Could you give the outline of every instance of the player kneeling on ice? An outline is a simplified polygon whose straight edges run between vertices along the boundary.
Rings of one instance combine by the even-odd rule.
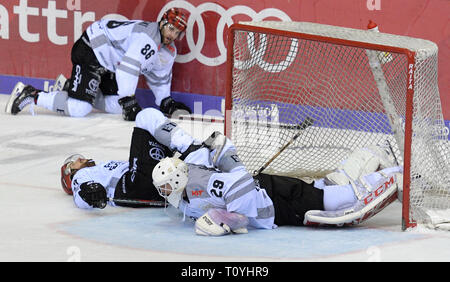
[[[139,76],[143,75],[155,98],[155,102],[166,115],[171,115],[177,111],[192,112],[187,106],[180,102],[175,101],[170,95],[172,74],[172,69],[177,53],[174,40],[182,38],[187,26],[186,16],[178,8],[171,8],[164,14],[159,22],[149,22],[138,20],[123,21],[103,19],[90,25],[73,46],[71,56],[73,65],[71,77],[65,82],[64,76],[59,76],[52,92],[45,92],[19,82],[14,88],[5,110],[9,114],[15,115],[22,111],[26,105],[36,105],[67,116],[76,117],[83,117],[90,113],[93,108],[109,113],[117,114],[122,113],[124,120],[134,120],[136,115],[141,109],[135,97]]]
[[[263,174],[252,177],[238,158],[234,145],[223,135],[215,131],[204,143],[195,140],[175,123],[170,121],[155,109],[144,109],[138,116],[136,121],[141,123],[160,143],[181,154],[179,158],[165,157],[154,169],[152,175],[154,185],[162,196],[173,206],[189,217],[196,219],[195,230],[197,234],[217,236],[233,233],[245,233],[248,227],[254,228],[271,229],[283,225],[294,225],[298,226],[323,224],[339,226],[357,224],[379,212],[396,198],[397,186],[402,176],[402,168],[395,165],[390,150],[377,146],[355,150],[346,161],[341,164],[334,174],[310,184],[295,178]]]

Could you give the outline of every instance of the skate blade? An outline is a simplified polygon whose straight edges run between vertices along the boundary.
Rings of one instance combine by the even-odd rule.
[[[12,92],[11,93],[10,98],[6,106],[5,111],[6,113],[11,114],[11,112],[12,106],[15,100],[21,93],[25,87],[25,84],[21,83],[23,82],[18,82],[14,87]]]
[[[54,84],[53,87],[52,91],[62,91],[64,87],[65,83],[67,80],[67,78],[62,74],[60,74],[56,79]]]

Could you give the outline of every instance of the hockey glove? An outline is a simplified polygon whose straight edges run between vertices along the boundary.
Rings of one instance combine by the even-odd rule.
[[[179,159],[184,160],[189,154],[202,148],[204,148],[204,145],[202,144],[195,144],[193,143],[180,155]]]
[[[171,96],[164,98],[161,102],[160,107],[160,111],[164,114],[169,117],[175,113],[175,112],[179,113],[186,112],[190,114],[192,114],[192,113],[191,109],[184,104],[180,102],[175,101]]]
[[[227,141],[227,139],[225,135],[218,131],[214,131],[211,136],[203,142],[204,146],[206,146],[211,151],[217,150],[216,151],[213,158],[213,163],[215,164],[221,153]]]
[[[79,195],[86,203],[95,208],[99,208],[102,209],[106,207],[107,203],[107,196],[105,188],[99,183],[93,182],[85,182],[80,185],[80,190]]]
[[[124,120],[129,121],[135,121],[136,117],[136,116],[142,109],[139,105],[134,95],[130,96],[125,96],[118,100],[118,102],[121,106],[122,108],[122,116]]]

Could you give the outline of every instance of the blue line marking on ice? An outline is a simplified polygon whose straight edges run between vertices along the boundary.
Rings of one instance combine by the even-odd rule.
[[[273,230],[249,230],[249,234],[223,236],[219,237],[208,237],[196,235],[192,221],[188,219],[184,222],[177,218],[171,218],[166,215],[163,209],[151,209],[138,209],[111,215],[103,215],[83,220],[62,224],[57,229],[77,236],[103,243],[146,250],[166,252],[183,253],[189,255],[197,255],[231,257],[279,259],[312,259],[352,252],[366,250],[372,246],[378,246],[396,242],[418,239],[423,238],[423,235],[404,232],[398,232],[364,227],[330,228],[319,228],[283,226]]]

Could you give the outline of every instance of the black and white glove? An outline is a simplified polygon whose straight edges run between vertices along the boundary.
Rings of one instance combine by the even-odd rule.
[[[213,158],[213,163],[216,163],[227,141],[227,137],[220,132],[218,131],[214,131],[203,143],[205,147],[209,148],[210,152],[211,151],[217,150],[216,151]]]
[[[183,160],[191,153],[205,147],[204,144],[195,144],[193,143],[179,156],[179,159]]]
[[[216,150],[216,152],[213,158],[213,163],[215,163],[216,162],[224,147],[227,139],[225,135],[218,131],[215,131],[203,142],[200,144],[191,144],[186,151],[181,154],[180,159],[183,160],[191,153],[197,150],[205,147],[212,151]]]
[[[126,96],[119,99],[118,102],[121,105],[122,109],[122,116],[124,120],[129,121],[135,121],[136,117],[136,116],[142,109],[139,105],[134,95],[130,96]]]
[[[79,195],[86,203],[95,208],[99,208],[102,209],[106,207],[107,203],[107,197],[106,190],[100,183],[92,182],[85,182],[80,185],[80,190]]]

